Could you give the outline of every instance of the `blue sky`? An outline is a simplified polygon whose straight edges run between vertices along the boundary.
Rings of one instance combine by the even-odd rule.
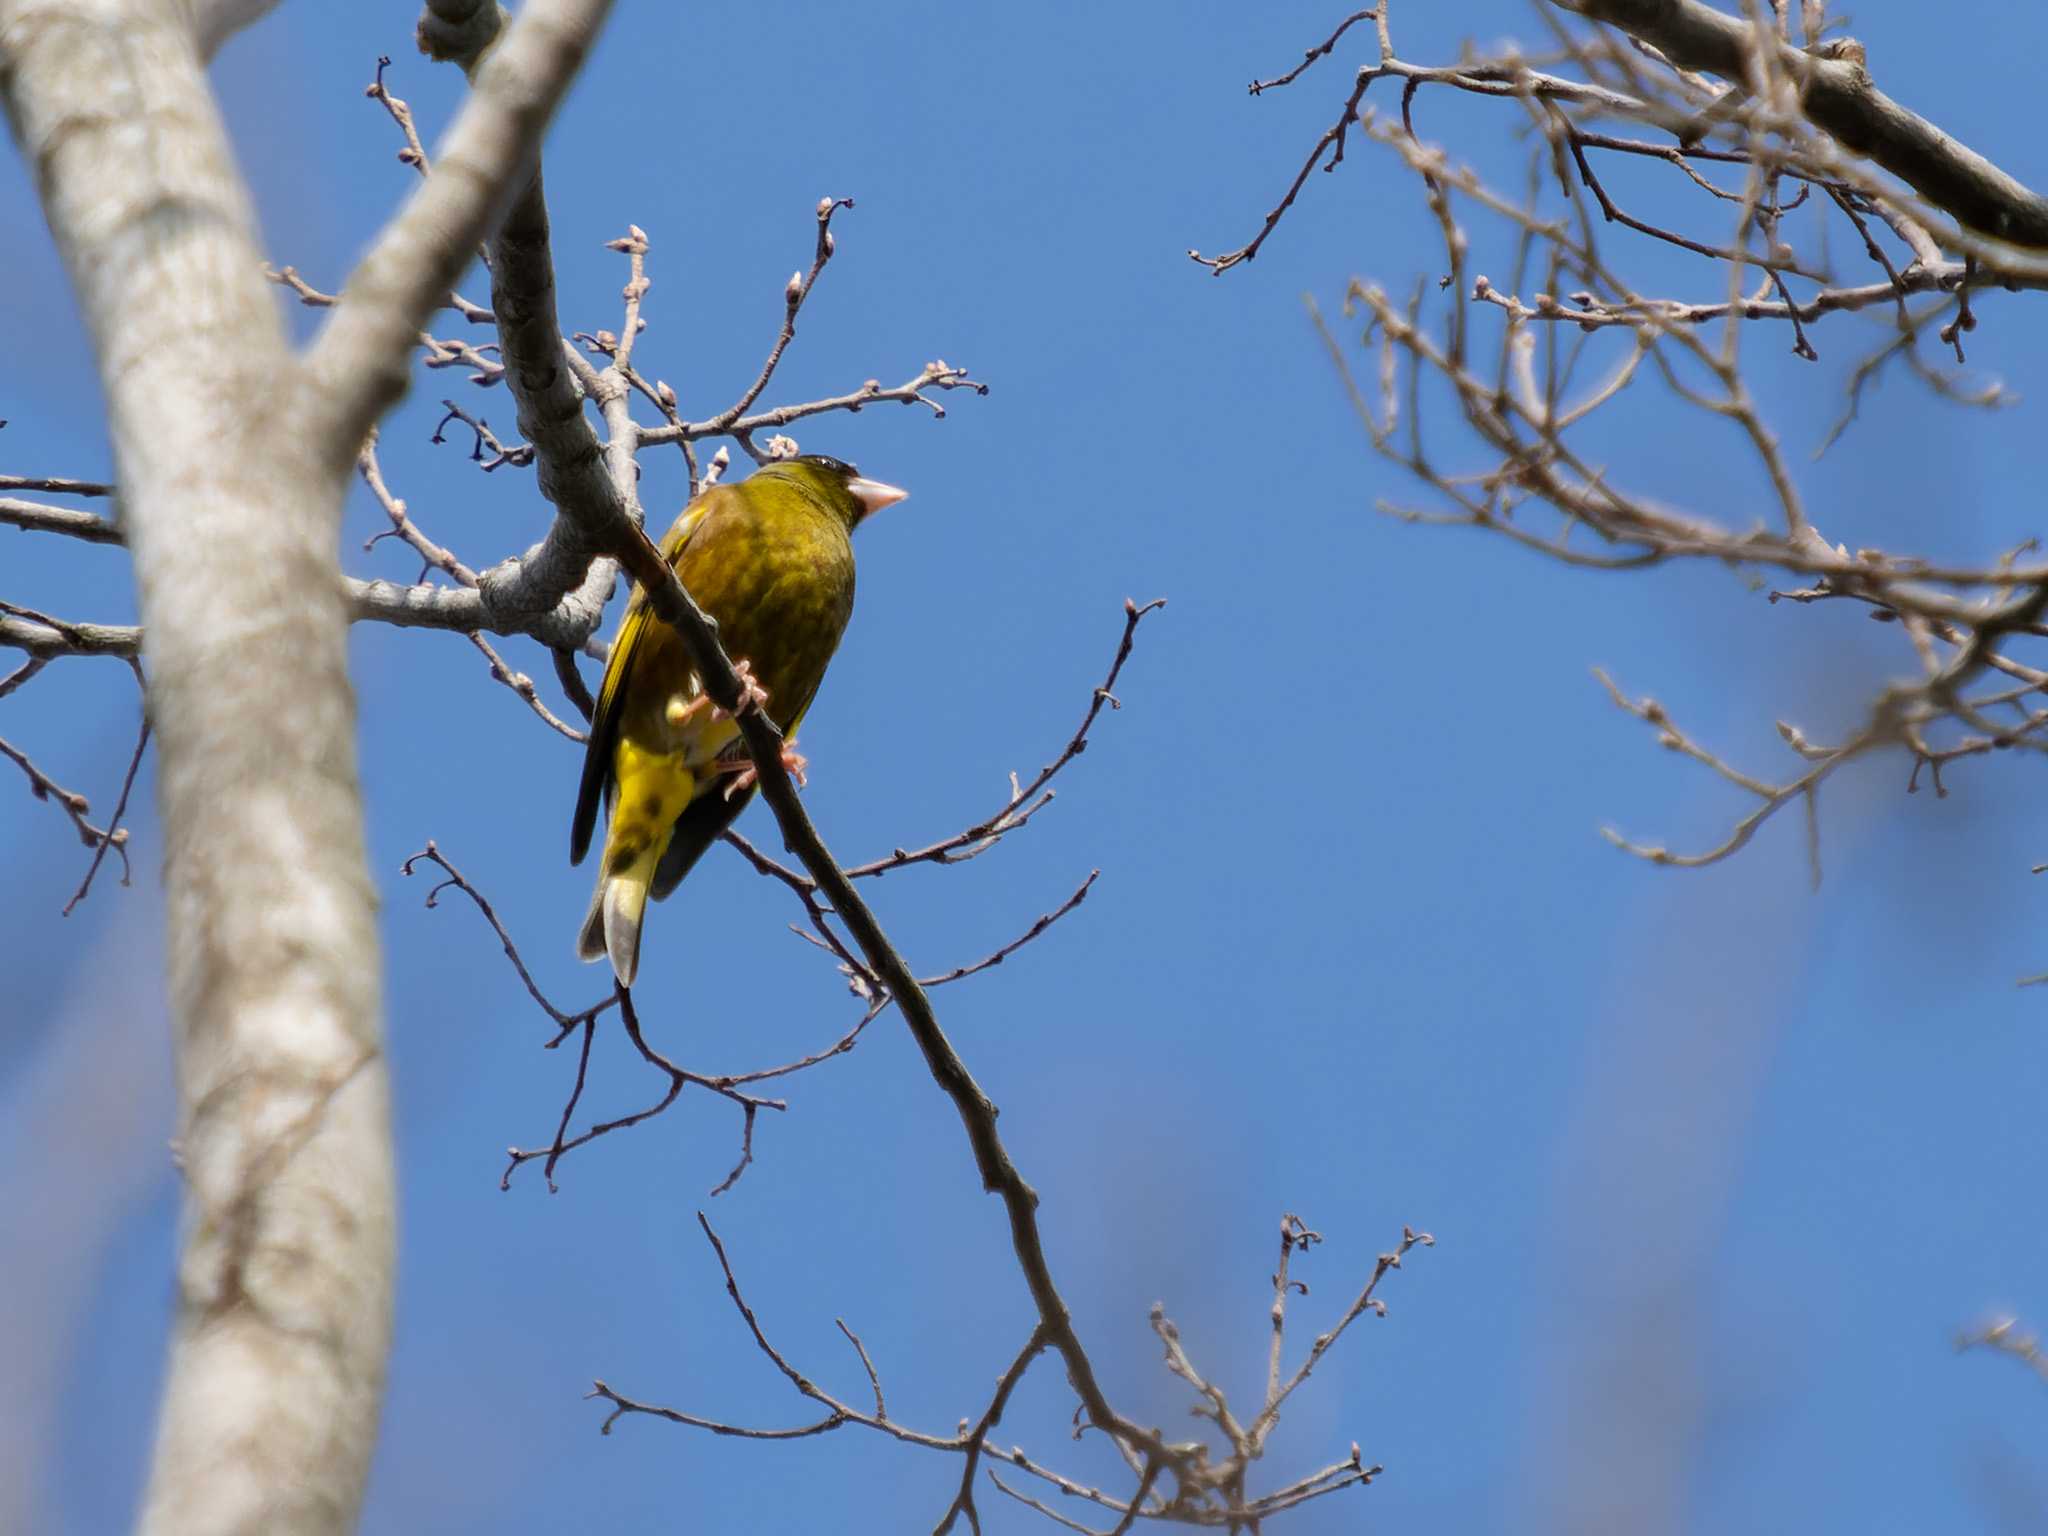
[[[1243,84],[1291,65],[1343,7],[770,5],[703,16],[626,3],[550,138],[548,177],[566,326],[616,327],[622,263],[601,244],[636,222],[653,238],[643,362],[702,416],[753,377],[823,194],[858,200],[770,399],[807,399],[946,357],[991,383],[988,397],[811,422],[798,437],[914,492],[862,532],[860,610],[805,731],[812,816],[846,859],[938,837],[983,816],[1064,742],[1115,646],[1123,599],[1162,597],[1094,740],[1041,820],[974,865],[891,875],[870,898],[921,972],[977,958],[1102,869],[1087,905],[999,970],[937,993],[942,1021],[997,1102],[1079,1327],[1119,1403],[1177,1431],[1188,1394],[1160,1368],[1145,1309],[1163,1299],[1195,1356],[1243,1403],[1262,1382],[1274,1226],[1290,1210],[1319,1228],[1296,1347],[1337,1312],[1405,1221],[1435,1234],[1288,1412],[1262,1471],[1278,1483],[1361,1447],[1385,1478],[1288,1518],[1288,1530],[2011,1529],[2048,1503],[2045,1389],[2007,1361],[1952,1352],[1955,1331],[2004,1308],[2048,1322],[2048,1241],[2037,1221],[2042,998],[2014,981],[2048,966],[2048,817],[2017,754],[1957,766],[1947,799],[1907,794],[1901,759],[1849,769],[1824,799],[1821,891],[1789,818],[1724,867],[1680,874],[1617,854],[1597,828],[1698,848],[1747,807],[1612,707],[1588,671],[1599,664],[1747,767],[1783,768],[1774,719],[1838,734],[1909,657],[1856,612],[1768,604],[1739,574],[1705,567],[1617,577],[1557,568],[1483,537],[1391,523],[1372,504],[1415,492],[1367,453],[1302,301],[1334,310],[1354,273],[1403,290],[1441,265],[1416,188],[1375,152],[1317,178],[1255,264],[1212,281],[1184,253],[1241,244],[1343,97],[1343,62],[1255,102]],[[795,1445],[750,1445],[638,1420],[601,1439],[587,1383],[757,1426],[806,1417],[733,1316],[693,1213],[708,1210],[770,1335],[804,1370],[856,1397],[865,1385],[834,1317],[866,1340],[899,1420],[942,1432],[975,1411],[1031,1325],[997,1205],[980,1193],[956,1119],[892,1018],[849,1055],[791,1080],[737,1189],[706,1201],[736,1154],[736,1115],[700,1096],[501,1195],[502,1148],[548,1138],[571,1071],[478,916],[397,873],[429,837],[490,895],[552,997],[581,1007],[601,986],[570,952],[588,881],[563,855],[578,762],[455,638],[358,627],[353,644],[385,959],[404,1204],[398,1343],[366,1530],[924,1530],[950,1497],[958,1463],[847,1431]],[[59,918],[82,857],[65,819],[0,778],[9,1028],[0,1033],[1,1238],[17,1299],[0,1350],[30,1363],[8,1425],[13,1515],[66,1536],[121,1528],[140,1489],[168,1314],[176,1217],[152,779],[134,817],[138,878]],[[1891,378],[1827,460],[1808,462],[1875,327],[1831,320],[1813,367],[1760,333],[1755,374],[1828,537],[1981,560],[2036,530],[2042,305],[1987,298],[1969,361],[2023,397],[1998,417],[1959,411]],[[230,46],[215,72],[274,257],[330,289],[409,185],[366,83],[381,52],[432,141],[457,87],[412,55],[407,8],[294,6]],[[639,1003],[658,1044],[705,1071],[771,1065],[829,1043],[858,1013],[783,894],[722,853],[651,919]],[[0,331],[26,366],[0,387],[0,469],[91,476],[108,467],[88,355],[17,159],[0,160]],[[1997,7],[2000,47],[1893,2],[1856,13],[1881,84],[2036,187],[2048,180],[2031,106],[2048,20]],[[430,532],[477,566],[524,548],[548,517],[530,479],[427,441],[450,393],[510,430],[509,401],[427,373],[384,430],[385,470]],[[136,717],[122,669],[72,661],[0,705],[0,733],[109,805]],[[1726,440],[1646,394],[1600,447],[1643,490],[1741,525],[1763,514],[1755,477]],[[133,598],[119,552],[0,534],[0,593],[76,618],[123,619]],[[1114,1476],[1099,1447],[1069,1445],[1061,1374],[1041,1363],[999,1433],[1090,1480]],[[1403,53],[1444,60],[1463,36],[1534,35],[1520,8],[1477,4],[1399,16]],[[1514,164],[1507,113],[1424,97],[1420,129],[1486,166]],[[617,1114],[658,1091],[610,1029],[599,1037],[589,1112]],[[346,567],[410,580],[369,502],[354,498]],[[663,523],[682,497],[676,461],[650,454],[642,494]],[[1509,266],[1499,230],[1476,231],[1475,272]],[[1047,1528],[990,1492],[992,1530]],[[1717,271],[1649,259],[1712,296]],[[507,647],[551,689],[535,647]]]

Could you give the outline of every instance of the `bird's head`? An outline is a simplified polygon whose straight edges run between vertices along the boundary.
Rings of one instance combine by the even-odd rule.
[[[906,498],[909,493],[901,488],[861,476],[856,467],[826,455],[808,454],[768,464],[756,472],[756,476],[769,476],[787,479],[842,518],[850,532],[870,514]]]

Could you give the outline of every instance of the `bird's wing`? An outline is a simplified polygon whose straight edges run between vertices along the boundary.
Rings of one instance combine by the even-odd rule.
[[[620,705],[627,691],[639,643],[649,624],[656,621],[643,592],[636,587],[630,597],[620,629],[611,648],[586,743],[586,754],[571,831],[571,864],[579,864],[586,855],[594,832],[598,805],[613,769],[613,758],[620,721]],[[672,568],[719,499],[708,493],[681,517],[662,541],[661,552]]]
[[[757,787],[750,783],[741,791],[721,790],[697,796],[675,822],[672,837],[659,862],[649,888],[654,900],[666,900],[713,842],[718,840],[756,796]],[[736,736],[724,750],[729,753],[737,749],[740,761],[746,761],[746,749]],[[802,720],[801,712],[784,733],[785,740],[793,743]]]
[[[654,900],[663,900],[672,893],[702,855],[727,830],[754,797],[756,790],[753,785],[729,795],[721,790],[703,794],[694,799],[674,824],[673,833],[652,877],[649,893]]]

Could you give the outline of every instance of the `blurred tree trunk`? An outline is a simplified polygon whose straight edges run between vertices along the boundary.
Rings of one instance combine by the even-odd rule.
[[[12,124],[91,328],[139,591],[164,836],[170,993],[176,1027],[186,1224],[166,1393],[141,1527],[150,1533],[326,1533],[354,1528],[375,1436],[391,1330],[394,1197],[373,890],[367,871],[336,551],[343,486],[301,420],[304,390],[261,268],[253,216],[207,84],[191,7],[171,0],[22,0],[0,4],[0,69]]]
[[[0,0],[0,92],[90,329],[108,413],[124,534],[136,567],[165,846],[168,967],[177,1047],[186,1219],[169,1373],[141,1528],[152,1536],[326,1536],[356,1527],[374,1445],[391,1337],[394,1183],[373,884],[367,870],[338,540],[345,485],[367,433],[404,390],[421,323],[443,301],[511,190],[530,182],[540,138],[608,13],[610,0],[529,0],[514,23],[490,0],[428,0],[420,35],[462,44],[474,87],[443,142],[439,167],[375,239],[322,331],[301,357],[290,348],[262,264],[252,211],[205,76],[204,57],[273,0]]]

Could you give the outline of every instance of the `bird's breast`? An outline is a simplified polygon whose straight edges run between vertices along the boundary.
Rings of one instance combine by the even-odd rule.
[[[854,593],[854,569],[850,546],[841,531],[837,539],[796,531],[767,537],[735,558],[710,563],[703,573],[685,572],[683,577],[701,603],[720,626],[720,637],[729,657],[748,662],[756,680],[768,691],[768,715],[784,728],[810,703],[850,618]]]

